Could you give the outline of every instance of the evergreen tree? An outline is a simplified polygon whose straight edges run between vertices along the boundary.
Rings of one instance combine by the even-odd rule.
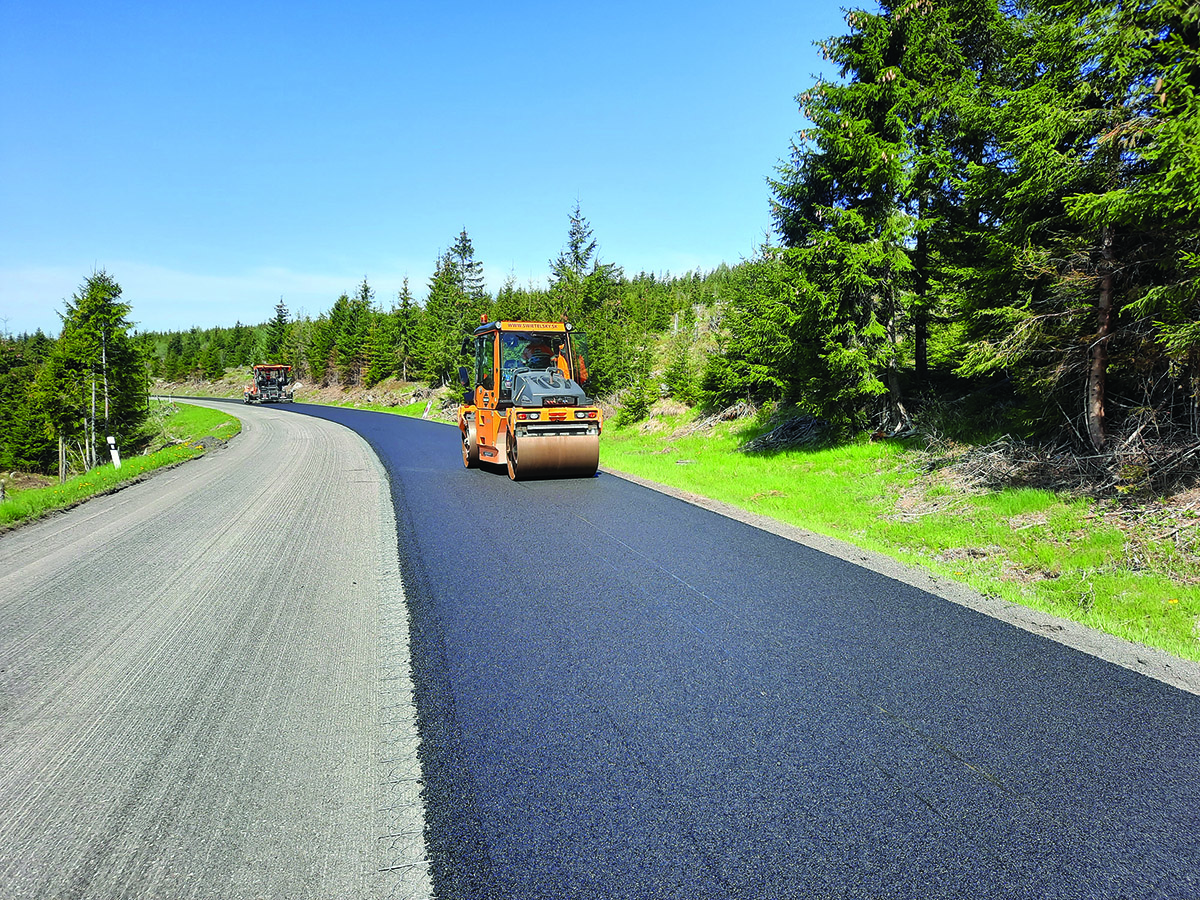
[[[699,399],[698,385],[699,383],[689,349],[692,343],[692,335],[689,333],[678,336],[670,345],[668,364],[662,379],[672,398],[689,406],[695,405]]]
[[[545,321],[555,319],[558,314],[554,312],[550,295],[544,290],[535,288],[532,284],[526,288],[519,288],[511,272],[506,278],[491,307],[490,316],[493,320],[505,320]]]
[[[397,341],[397,321],[394,311],[388,314],[372,311],[366,345],[367,368],[363,376],[363,383],[368,387],[372,387],[395,373],[397,361],[396,347]]]
[[[122,446],[137,446],[144,438],[143,427],[148,415],[148,385],[144,365],[128,332],[132,326],[127,317],[131,307],[120,301],[121,287],[103,270],[90,276],[66,305],[61,334],[38,378],[37,393],[54,433],[61,439],[60,476],[66,477],[66,448],[77,449],[85,468],[95,467],[108,435],[114,435]]]
[[[1163,28],[1148,20],[1152,5],[1076,0],[1033,0],[1022,16],[1012,21],[1015,37],[1008,63],[1009,88],[999,96],[997,121],[1001,156],[1003,203],[997,211],[1001,238],[1011,248],[1015,289],[991,293],[973,314],[977,330],[984,330],[963,370],[974,373],[1002,367],[1013,375],[1032,403],[1034,417],[1048,422],[1065,410],[1095,451],[1104,452],[1109,446],[1109,377],[1130,374],[1145,361],[1151,345],[1147,323],[1126,315],[1125,305],[1155,283],[1155,267],[1145,263],[1170,238],[1123,202],[1156,177],[1139,146],[1152,120],[1153,82],[1162,69]]]
[[[601,262],[597,254],[597,245],[591,226],[583,215],[578,201],[569,218],[567,245],[551,263],[550,286],[551,294],[557,307],[557,318],[577,322],[587,319],[598,311],[614,294],[613,289],[621,282],[622,272],[618,266]]]
[[[470,322],[466,314],[466,307],[461,289],[462,280],[458,264],[453,254],[448,251],[439,257],[429,284],[429,289],[422,316],[418,341],[426,375],[434,384],[448,384],[459,365],[466,364],[462,349],[463,339],[470,329]]]
[[[203,348],[203,335],[198,327],[194,326],[182,335],[182,344],[181,363],[185,377],[192,377],[199,374],[199,358]]]
[[[827,329],[819,332],[825,346],[817,353],[818,372],[797,372],[802,378],[851,376],[850,406],[836,410],[836,419],[857,418],[859,406],[871,396],[890,395],[884,426],[908,424],[897,375],[902,331],[908,326],[907,303],[911,298],[914,269],[908,249],[919,229],[903,203],[911,173],[906,164],[913,154],[904,114],[904,83],[900,76],[907,36],[903,23],[885,6],[883,14],[871,15],[856,10],[846,14],[851,33],[822,43],[826,56],[840,65],[845,84],[821,83],[799,98],[814,129],[802,134],[791,161],[780,168],[781,178],[773,183],[776,224],[796,265],[810,275],[816,303],[802,303],[798,312],[814,312]]]
[[[204,378],[210,380],[216,380],[223,376],[225,368],[222,353],[212,342],[208,342],[200,354],[199,363],[201,373]]]
[[[311,334],[307,352],[307,365],[310,378],[322,387],[329,385],[331,374],[336,376],[336,368],[333,364],[337,323],[332,319],[332,314],[338,311],[338,305],[348,303],[348,297],[342,294],[329,314],[323,313],[312,323]]]
[[[483,287],[482,266],[474,260],[474,251],[464,228],[453,248],[440,255],[429,284],[429,290],[415,341],[425,374],[435,383],[449,384],[459,366],[467,364],[469,359],[463,353],[463,341],[480,321],[480,316],[489,307],[489,299]]]
[[[338,301],[344,305],[339,317],[335,346],[339,380],[342,385],[349,386],[360,383],[367,366],[367,351],[374,297],[374,293],[365,276],[353,298],[342,296]]]
[[[592,377],[587,388],[594,393],[603,393],[634,382],[638,378],[641,355],[646,348],[648,335],[634,323],[620,293],[624,273],[617,265],[601,262],[591,227],[577,203],[569,218],[567,244],[556,259],[550,261],[551,271],[549,296],[554,318],[571,322],[589,336]]]
[[[831,415],[831,401],[841,401],[840,392],[828,398],[827,391],[841,387],[829,380],[817,391],[804,392],[804,374],[822,372],[815,359],[822,345],[815,327],[807,335],[802,328],[813,326],[813,319],[802,320],[800,298],[814,296],[791,261],[779,250],[765,245],[754,259],[736,268],[733,273],[733,284],[721,324],[718,352],[710,357],[705,368],[702,385],[704,402],[710,406],[725,406],[742,399],[760,402],[787,399],[808,404],[818,415]],[[800,359],[806,350],[810,358]]]
[[[644,420],[659,397],[658,385],[653,377],[650,352],[644,350],[637,355],[633,368],[634,375],[622,398],[621,411],[617,420],[618,425],[632,424]]]
[[[37,401],[34,384],[46,350],[32,341],[16,341],[0,338],[0,469],[48,472],[52,470],[56,448],[45,416]]]
[[[482,263],[476,260],[473,245],[464,227],[454,244],[449,251],[455,262],[460,281],[459,288],[464,298],[472,307],[476,307],[486,301],[485,283]]]
[[[229,341],[230,356],[229,361],[230,365],[245,368],[255,364],[254,356],[255,336],[253,328],[238,321],[234,326]]]
[[[395,337],[396,370],[401,380],[408,381],[411,374],[416,372],[416,342],[419,325],[420,308],[415,304],[409,286],[408,278],[405,276],[393,315],[395,322],[394,333]]]
[[[861,423],[873,397],[887,398],[880,427],[903,428],[910,422],[899,374],[911,362],[922,381],[928,365],[929,325],[958,298],[954,284],[976,264],[981,246],[962,240],[972,210],[963,203],[973,171],[986,155],[987,97],[1005,32],[995,0],[970,0],[967,4],[933,0],[882,0],[878,14],[853,9],[846,15],[849,33],[820,43],[825,56],[840,66],[841,83],[820,82],[798,98],[813,127],[802,131],[773,183],[775,223],[787,250],[778,263],[788,275],[788,301],[795,316],[791,336],[807,342],[801,349],[784,341],[777,350],[794,355],[798,365],[782,392],[841,424]]]
[[[292,377],[294,381],[310,377],[307,353],[311,338],[313,324],[310,320],[297,318],[291,322],[288,327],[280,353],[280,363],[292,366]]]
[[[263,363],[277,363],[282,357],[283,349],[288,336],[290,313],[282,297],[275,307],[274,317],[268,323],[264,332],[259,354]]]
[[[1112,13],[1142,27],[1140,32],[1122,31],[1133,46],[1119,49],[1137,52],[1145,61],[1133,70],[1141,76],[1133,106],[1138,114],[1108,133],[1108,144],[1116,144],[1129,164],[1135,152],[1138,169],[1134,176],[1111,191],[1067,197],[1068,212],[1097,229],[1109,225],[1123,235],[1138,235],[1140,240],[1125,240],[1127,254],[1142,277],[1133,281],[1126,297],[1129,328],[1141,330],[1145,338],[1139,345],[1138,366],[1144,381],[1171,389],[1166,406],[1182,406],[1182,420],[1200,437],[1200,5],[1183,0],[1161,0],[1155,3],[1116,8]]]

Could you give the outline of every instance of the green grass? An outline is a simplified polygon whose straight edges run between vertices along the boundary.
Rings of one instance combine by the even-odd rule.
[[[711,433],[669,440],[666,436],[682,420],[666,420],[667,432],[644,434],[636,427],[606,427],[601,443],[601,465],[701,495],[872,550],[966,584],[980,592],[1077,621],[1118,636],[1200,662],[1200,527],[1185,530],[1190,537],[1162,539],[1163,527],[1150,522],[1119,526],[1105,518],[1103,502],[1068,498],[1049,491],[1016,488],[984,493],[969,492],[919,467],[919,449],[892,442],[857,442],[832,448],[761,454],[740,454],[734,449],[755,434],[753,424],[723,425]]]
[[[69,479],[64,483],[23,490],[10,490],[0,508],[0,527],[12,526],[31,521],[56,510],[68,508],[91,497],[110,491],[147,473],[204,454],[203,439],[213,437],[225,440],[240,432],[242,426],[238,420],[224,413],[190,405],[151,401],[151,425],[157,432],[157,444],[173,442],[157,451],[146,455],[123,456],[119,471],[111,462]]]
[[[216,437],[224,440],[240,432],[241,424],[236,418],[221,411],[170,401],[151,401],[151,419],[159,433],[164,439],[195,443],[206,437]]]

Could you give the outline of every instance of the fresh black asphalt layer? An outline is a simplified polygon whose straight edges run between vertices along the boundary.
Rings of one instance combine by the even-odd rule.
[[[431,860],[438,897],[447,898],[1023,898],[1200,898],[1200,698],[1021,630],[892,579],[611,476],[513,483],[499,471],[464,469],[454,428],[385,414],[297,405],[296,411],[342,422],[369,440],[389,472],[396,509],[401,563],[410,610]]]

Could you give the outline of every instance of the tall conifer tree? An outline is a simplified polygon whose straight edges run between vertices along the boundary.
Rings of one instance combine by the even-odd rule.
[[[121,286],[103,270],[90,276],[66,305],[61,333],[38,376],[37,389],[40,402],[56,435],[60,438],[60,478],[66,475],[66,452],[76,450],[85,469],[95,466],[106,448],[106,437],[112,435],[122,446],[136,446],[145,438],[142,430],[149,413],[148,379],[145,366],[130,334],[129,305],[121,301]]]

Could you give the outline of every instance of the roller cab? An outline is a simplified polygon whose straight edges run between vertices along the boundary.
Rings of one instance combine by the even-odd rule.
[[[458,413],[464,465],[471,468],[482,462],[505,466],[513,480],[541,477],[587,477],[595,474],[598,466],[602,414],[586,395],[583,385],[587,382],[586,340],[567,323],[510,321],[484,322],[473,333],[468,342],[475,362],[473,379],[467,367],[460,370],[460,378],[466,390]]]

